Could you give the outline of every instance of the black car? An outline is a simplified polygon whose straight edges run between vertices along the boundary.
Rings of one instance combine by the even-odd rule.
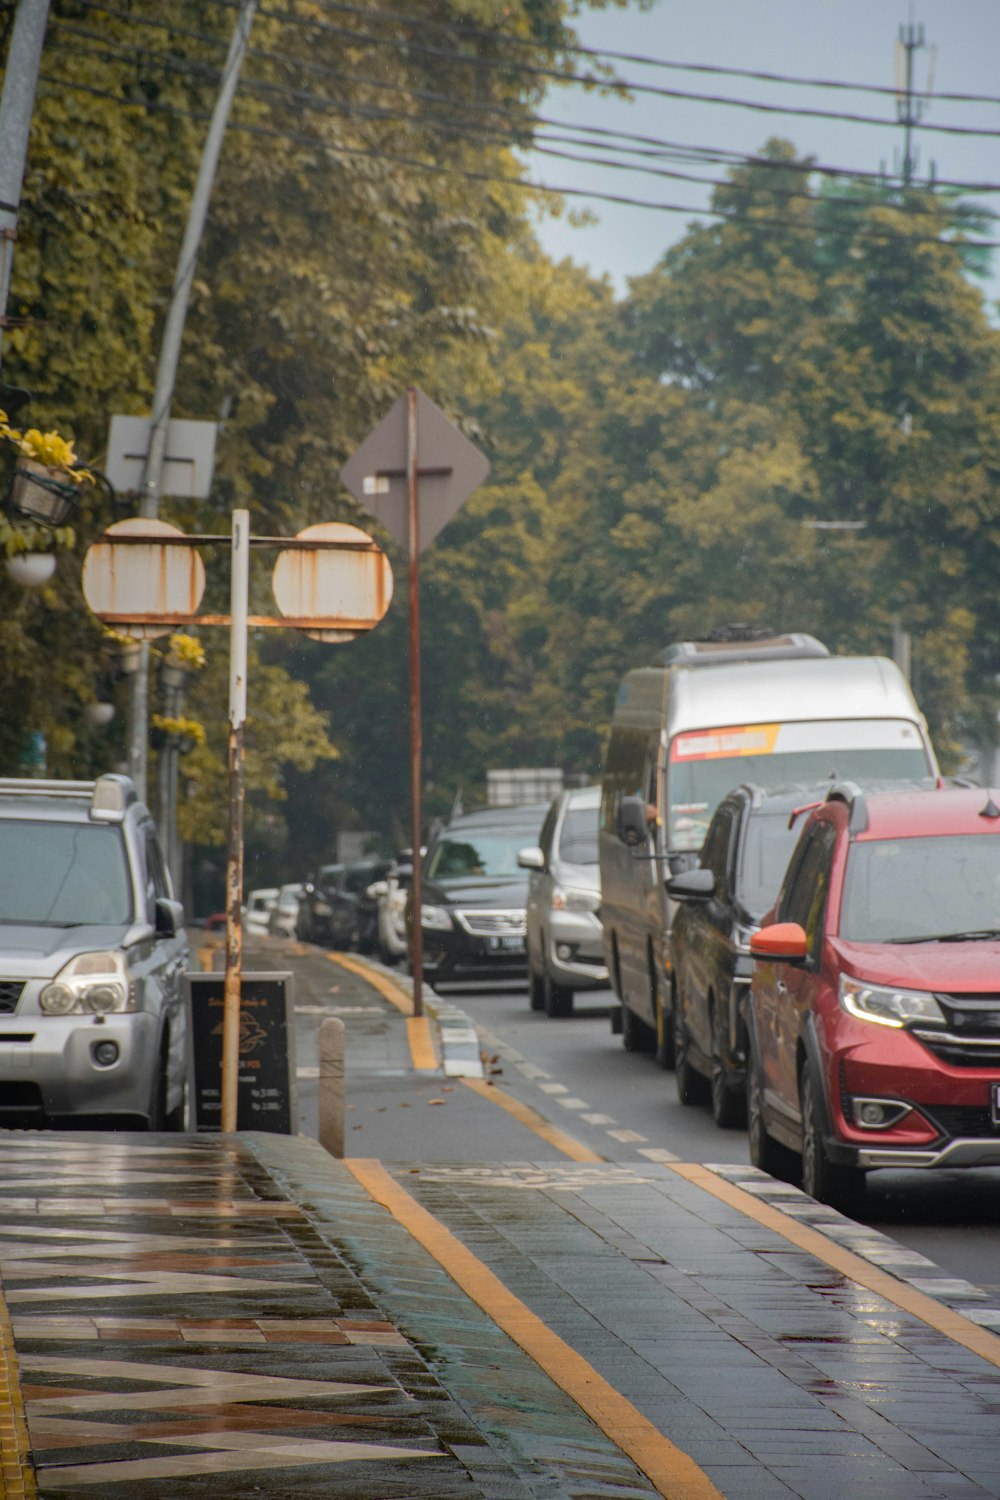
[[[296,920],[296,935],[299,939],[338,949],[354,949],[364,952],[374,951],[377,931],[377,908],[374,900],[366,894],[371,885],[385,876],[392,863],[387,860],[367,860],[346,864],[333,864],[321,866],[315,876],[305,883]]]
[[[802,825],[789,826],[795,811],[823,799],[830,783],[818,787],[797,787],[769,793],[750,783],[734,789],[720,803],[709,826],[696,868],[667,880],[667,892],[679,905],[670,930],[673,985],[674,1066],[678,1095],[683,1104],[697,1104],[710,1097],[715,1123],[725,1128],[745,1124],[746,1043],[739,1001],[752,975],[749,940],[774,901]]]
[[[548,803],[481,810],[453,818],[430,842],[423,865],[422,922],[424,972],[432,988],[443,982],[527,978],[526,928],[527,874],[516,862],[519,851],[529,845],[536,845]],[[407,900],[407,927],[412,928],[411,897]]]

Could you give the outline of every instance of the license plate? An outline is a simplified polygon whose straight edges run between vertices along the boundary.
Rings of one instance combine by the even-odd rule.
[[[992,1122],[996,1125],[1000,1125],[1000,1083],[993,1083],[991,1086],[991,1104]]]
[[[520,936],[500,936],[498,937],[490,937],[487,941],[488,951],[495,952],[523,953],[525,949],[525,939]]]

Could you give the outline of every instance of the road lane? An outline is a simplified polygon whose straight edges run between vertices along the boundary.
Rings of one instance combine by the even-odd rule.
[[[495,1081],[609,1160],[656,1159],[663,1150],[685,1162],[741,1164],[749,1161],[745,1131],[722,1131],[715,1126],[707,1106],[691,1108],[678,1103],[673,1074],[659,1069],[650,1055],[625,1053],[620,1037],[611,1034],[607,1010],[613,998],[609,991],[577,996],[572,1017],[555,1021],[530,1009],[525,991],[481,989],[452,995],[482,1031],[491,1049]],[[994,1304],[1000,1295],[1000,1169],[932,1173],[876,1172],[869,1177],[868,1208],[863,1221],[990,1294]]]

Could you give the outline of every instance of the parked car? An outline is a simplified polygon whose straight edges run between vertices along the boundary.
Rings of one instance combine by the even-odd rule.
[[[422,921],[424,971],[432,988],[445,981],[524,980],[527,972],[525,933],[527,875],[517,864],[518,850],[537,841],[547,804],[492,808],[453,817],[431,840],[423,866]],[[406,902],[407,930],[412,924],[412,891]]]
[[[296,920],[304,887],[300,884],[286,884],[279,888],[277,898],[268,915],[268,930],[272,935],[290,937],[294,937]]]
[[[315,877],[305,883],[296,920],[296,936],[303,940],[339,949],[369,952],[374,951],[377,929],[377,912],[374,900],[366,896],[368,888],[385,875],[391,862],[387,860],[367,860],[348,864],[334,864],[321,866]]]
[[[597,836],[597,816],[600,798],[599,787],[566,790],[553,800],[542,826],[538,844],[519,851],[518,865],[529,872],[526,914],[526,940],[531,1008],[555,1017],[571,1014],[575,991],[606,987],[608,982],[599,917],[600,899]]]
[[[749,782],[733,790],[720,803],[709,826],[697,868],[667,879],[667,893],[678,905],[669,938],[671,965],[675,1079],[680,1102],[690,1106],[710,1098],[713,1117],[721,1128],[745,1125],[746,1038],[739,1003],[751,979],[750,937],[774,902],[800,830],[793,815],[807,802],[824,798],[830,782],[816,788],[797,787],[769,793]]]
[[[788,1150],[800,1156],[804,1189],[819,1200],[849,1208],[856,1200],[867,1170],[881,1167],[930,1168],[1000,1165],[1000,810],[993,794],[980,788],[868,793],[850,785],[836,787],[809,816],[790,862],[776,907],[750,944],[756,964],[745,1013],[749,1032],[748,1107],[751,1159],[767,1171],[782,1170]]]
[[[390,867],[383,878],[371,883],[366,893],[367,899],[374,902],[376,914],[376,929],[375,948],[381,960],[391,967],[407,957],[408,945],[405,911],[407,895],[413,876],[412,851],[407,850]]]
[[[249,892],[243,910],[243,923],[245,935],[263,935],[267,933],[270,913],[278,899],[279,888],[256,888]]]
[[[155,824],[126,776],[106,775],[94,781],[0,780],[0,1095],[0,1125],[34,1127],[99,1121],[111,1128],[181,1129],[185,1122],[186,1058],[185,975],[191,963],[182,906],[174,900]]]

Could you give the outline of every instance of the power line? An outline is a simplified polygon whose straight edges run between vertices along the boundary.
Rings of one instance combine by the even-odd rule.
[[[403,125],[465,139],[472,136],[510,146],[508,131],[493,126],[471,125],[371,106],[347,103],[268,81],[244,76],[244,87],[257,94],[291,100],[305,108],[352,118]],[[717,189],[734,185],[722,179],[626,160],[618,156],[595,156],[557,149],[561,145],[599,149],[609,153],[616,148],[556,133],[533,137],[532,148],[537,154],[608,170],[622,170],[672,181],[680,181]],[[212,66],[168,54],[123,48],[99,40],[98,47],[77,47],[78,55],[111,58],[141,59],[166,71],[183,75],[214,76]],[[762,190],[770,197],[867,209],[869,201],[842,195],[817,195],[807,190],[765,185]],[[92,41],[96,35],[85,28],[68,26],[64,29]],[[983,218],[997,217],[985,209],[978,211]],[[641,153],[632,148],[633,155],[654,153]]]
[[[761,70],[660,58],[649,54],[620,52],[612,49],[586,47],[577,42],[549,42],[471,25],[463,19],[451,23],[409,13],[349,4],[342,0],[320,0],[325,10],[434,31],[495,42],[528,50],[588,57],[598,61],[622,62],[666,70],[718,76],[737,77],[792,86],[870,94],[895,98],[897,90],[894,86],[863,83]],[[936,99],[949,102],[1000,104],[1000,97],[960,92],[941,92],[934,95]],[[260,12],[304,25],[309,25],[309,18],[297,18],[283,12]],[[221,8],[232,9],[238,0],[209,0]]]
[[[716,188],[730,185],[726,180],[604,158],[579,156],[551,149],[555,143],[609,153],[615,149],[637,157],[660,157],[669,152],[685,162],[709,162],[730,167],[757,166],[770,169],[883,182],[882,174],[734,153],[718,148],[694,148],[656,138],[562,122],[531,114],[515,118],[504,107],[468,103],[445,95],[375,79],[362,79],[348,73],[261,49],[249,49],[253,55],[357,84],[366,83],[380,90],[448,105],[453,113],[457,105],[480,114],[499,114],[510,130],[540,127],[547,133],[533,136],[530,147],[539,152],[579,163],[630,170]],[[512,144],[501,129],[442,121],[433,116],[421,116],[340,101],[244,75],[243,86],[248,90],[291,98],[308,107],[366,118],[402,122],[451,134],[479,135]],[[120,47],[106,41],[101,34],[65,21],[57,21],[60,30],[99,43],[95,49],[78,49],[86,54],[159,64],[166,70],[217,77],[213,65],[154,50]],[[943,181],[934,184],[979,192],[1000,191],[1000,184]],[[778,196],[818,201],[815,194],[775,186],[766,190]],[[642,142],[642,146],[605,145],[605,140]],[[853,203],[859,200],[830,195],[822,201]],[[94,4],[91,8],[107,11],[108,7]],[[165,23],[151,22],[160,30]]]
[[[503,59],[469,55],[412,41],[377,36],[369,32],[353,31],[313,17],[298,16],[290,12],[271,9],[258,12],[262,18],[276,20],[364,45],[388,46],[450,63],[504,71],[508,73],[608,89],[624,94],[642,93],[658,97],[719,105],[761,113],[806,118],[818,118],[897,129],[898,121],[851,112],[826,110],[805,106],[790,106],[676,89],[624,79],[607,79]],[[1000,136],[1000,129],[936,123],[922,127],[939,133],[990,138]],[[231,7],[233,0],[208,0],[213,4]]]
[[[999,248],[1000,241],[977,239],[948,240],[935,235],[899,229],[881,230],[873,226],[844,228],[834,225],[813,226],[800,220],[790,220],[763,214],[732,213],[719,209],[640,199],[625,195],[528,181],[522,178],[441,165],[380,150],[331,143],[323,137],[234,120],[230,126],[232,130],[321,149],[329,155],[374,159],[433,176],[453,177],[516,188],[530,196],[536,194],[576,197],[669,213],[709,217],[757,228],[783,228],[825,235],[848,235],[852,238],[882,242],[935,243],[954,250]],[[132,101],[106,90],[42,72],[40,76],[45,83],[113,101],[122,106],[145,111],[163,112],[195,120],[208,119],[206,112],[187,111],[162,101]]]

